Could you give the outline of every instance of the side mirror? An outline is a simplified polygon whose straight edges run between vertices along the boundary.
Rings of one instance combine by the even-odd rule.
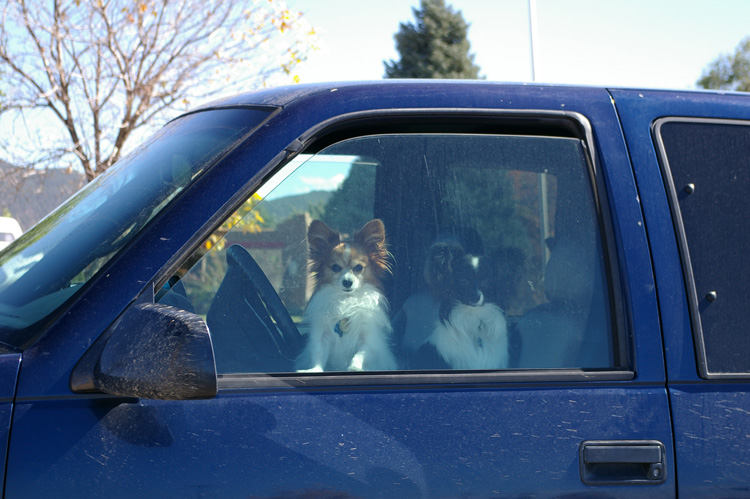
[[[170,306],[155,304],[141,304],[130,307],[110,329],[82,358],[73,370],[70,381],[71,389],[78,393],[100,392],[129,397],[171,400],[210,398],[217,394],[217,375],[211,338],[205,321],[196,315]]]

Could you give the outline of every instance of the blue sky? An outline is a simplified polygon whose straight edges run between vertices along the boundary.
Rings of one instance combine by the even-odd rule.
[[[536,82],[550,83],[684,89],[693,89],[703,69],[720,54],[732,52],[744,37],[750,35],[750,0],[535,0],[538,38],[535,47]],[[419,6],[419,0],[285,0],[291,9],[303,12],[304,18],[318,31],[320,48],[295,70],[302,83],[381,79],[384,73],[383,60],[398,59],[393,40],[400,23],[413,21],[412,8]],[[470,26],[468,35],[476,62],[487,79],[496,81],[531,82],[528,0],[445,0],[455,9],[460,11]],[[336,188],[347,166],[338,164],[327,184],[327,188]],[[294,185],[314,190],[317,179],[300,178]],[[26,142],[26,136],[15,132],[21,142]],[[284,195],[282,187],[274,195]]]
[[[536,82],[685,89],[693,88],[704,67],[721,53],[731,53],[743,38],[750,34],[750,0],[536,0],[538,35],[535,53]],[[320,48],[296,71],[302,82],[380,79],[383,75],[383,61],[397,58],[393,37],[401,22],[413,20],[412,8],[419,5],[419,0],[287,0],[288,7],[302,12],[320,36]],[[470,23],[469,36],[476,62],[487,79],[501,81],[531,81],[528,9],[527,0],[446,0]]]
[[[744,37],[750,35],[750,0],[536,0],[535,81],[546,83],[621,86],[652,88],[692,89],[706,66],[720,54],[731,53]],[[320,49],[295,71],[302,83],[380,79],[384,73],[383,60],[398,59],[393,37],[401,22],[414,21],[412,7],[419,7],[419,0],[286,0],[291,9],[301,11],[318,33]],[[446,0],[470,25],[468,34],[475,60],[488,80],[531,82],[528,0]],[[270,184],[263,193],[270,199],[317,189],[336,189],[351,165],[339,162],[327,164],[322,160],[296,171],[270,195]]]

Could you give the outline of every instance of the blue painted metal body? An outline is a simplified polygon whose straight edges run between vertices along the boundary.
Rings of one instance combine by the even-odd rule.
[[[13,402],[16,390],[16,386],[21,358],[21,353],[0,354],[0,449],[3,449],[0,460],[0,465],[2,465],[0,476],[5,484],[5,475],[7,451],[10,436],[11,420],[13,412]]]
[[[696,364],[696,354],[681,263],[665,189],[651,135],[654,120],[667,116],[746,120],[750,119],[750,98],[745,95],[721,95],[709,93],[645,92],[619,90],[613,93],[626,138],[641,196],[655,270],[664,339],[669,390],[672,409],[678,470],[678,487],[681,494],[690,497],[736,497],[750,495],[750,464],[747,458],[750,430],[750,386],[744,382],[701,379]]]
[[[748,385],[708,382],[698,377],[679,257],[663,183],[650,135],[650,123],[661,115],[750,117],[750,100],[738,97],[482,83],[394,82],[375,84],[320,85],[263,91],[222,101],[211,107],[265,106],[275,115],[240,146],[202,176],[116,258],[35,344],[26,349],[18,372],[19,354],[0,355],[0,427],[9,438],[4,492],[8,497],[55,496],[287,496],[328,492],[360,497],[557,496],[566,495],[635,497],[716,496],[739,483],[747,485],[747,444],[730,445],[731,439],[750,435]],[[219,215],[228,213],[238,200],[249,195],[299,137],[326,120],[354,112],[398,109],[475,109],[561,111],[583,115],[591,124],[603,196],[608,204],[633,379],[624,381],[551,381],[479,383],[339,386],[258,390],[251,386],[223,388],[215,399],[192,401],[153,401],[71,393],[68,383],[74,366],[96,339],[133,301],[145,298],[176,256],[187,252],[200,234],[209,234]],[[585,440],[657,440],[665,444],[666,481],[652,485],[586,486],[579,477],[579,446]],[[14,396],[12,424],[8,424]]]

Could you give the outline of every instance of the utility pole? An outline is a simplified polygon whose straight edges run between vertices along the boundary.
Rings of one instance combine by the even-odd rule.
[[[542,172],[539,177],[539,211],[540,225],[539,223],[542,261],[542,269],[544,269],[549,258],[549,249],[546,244],[546,242],[550,235],[550,223],[548,213],[548,195],[547,174]],[[527,0],[528,4],[529,30],[530,51],[531,73],[531,81],[536,82],[535,53],[535,46],[538,38],[536,8],[536,0]]]
[[[536,0],[528,0],[529,33],[530,47],[531,75],[531,80],[532,82],[536,81],[535,60],[535,45],[538,38],[536,8]]]

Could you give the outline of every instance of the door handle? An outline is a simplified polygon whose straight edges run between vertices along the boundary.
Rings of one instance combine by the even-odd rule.
[[[582,442],[579,448],[579,459],[581,478],[584,483],[591,485],[638,484],[660,484],[666,480],[666,455],[664,446],[660,441],[642,440],[602,441],[588,441]]]

